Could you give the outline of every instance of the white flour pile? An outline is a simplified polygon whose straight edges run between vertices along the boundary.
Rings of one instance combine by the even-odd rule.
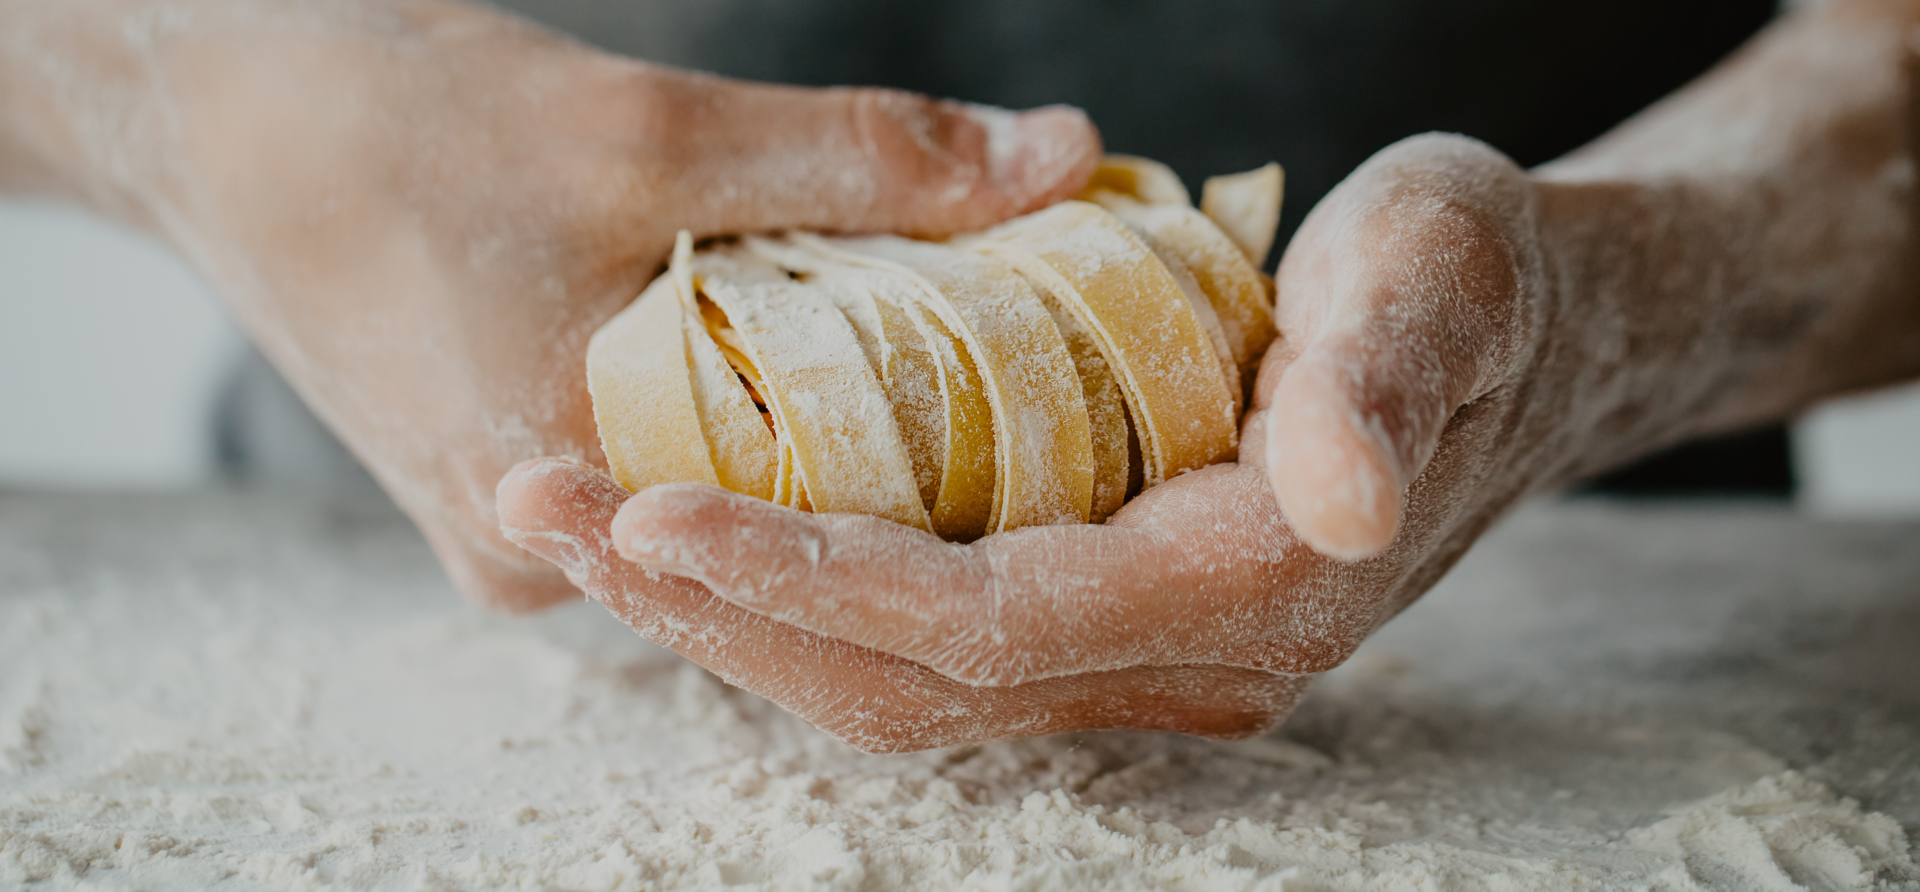
[[[1671,515],[1560,508],[1524,515],[1315,695],[1283,734],[1228,746],[1151,734],[1095,734],[882,758],[855,753],[631,635],[590,604],[527,620],[481,616],[457,602],[414,537],[393,516],[237,497],[112,502],[0,496],[0,884],[99,889],[1139,889],[1195,890],[1920,888],[1905,829],[1920,815],[1920,695],[1872,677],[1920,671],[1913,649],[1920,528],[1868,528],[1816,535],[1790,515]],[[1792,601],[1797,570],[1825,561],[1838,591],[1813,619],[1765,607]]]

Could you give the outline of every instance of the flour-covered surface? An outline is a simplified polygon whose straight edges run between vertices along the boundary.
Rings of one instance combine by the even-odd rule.
[[[1840,525],[1761,508],[1627,508],[1585,503],[1537,507],[1512,518],[1436,590],[1319,687],[1281,733],[1225,746],[1168,735],[1100,733],[897,756],[862,756],[641,640],[588,603],[532,618],[485,616],[459,602],[408,525],[386,510],[280,496],[110,497],[0,496],[0,885],[160,890],[213,888],[892,889],[1781,889],[1920,888],[1908,840],[1920,827],[1920,524]]]

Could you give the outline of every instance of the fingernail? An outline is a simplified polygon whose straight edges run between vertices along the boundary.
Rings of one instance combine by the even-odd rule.
[[[1080,109],[1059,105],[1018,112],[984,105],[966,105],[965,112],[986,130],[989,177],[1007,193],[1033,199],[1058,191],[1066,180],[1098,154],[1098,138],[1088,117]]]

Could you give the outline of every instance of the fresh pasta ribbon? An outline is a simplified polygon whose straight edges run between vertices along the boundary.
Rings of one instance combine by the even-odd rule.
[[[1110,368],[1115,370],[1143,450],[1146,486],[1155,485],[1178,474],[1226,459],[1235,445],[1238,419],[1215,346],[1194,306],[1170,270],[1132,230],[1108,212],[1088,202],[1068,201],[992,229],[968,245],[989,255],[1001,257],[1055,297],[1092,331]]]
[[[698,250],[682,232],[666,272],[593,335],[587,352],[588,382],[606,455],[615,478],[632,492],[665,482],[706,482],[802,510],[871,514],[961,541],[1026,526],[1104,521],[1141,489],[1232,456],[1245,392],[1260,356],[1274,338],[1270,281],[1260,271],[1277,225],[1281,183],[1278,166],[1208,181],[1199,210],[1172,171],[1145,159],[1110,156],[1081,196],[977,234],[938,243],[893,237],[831,238],[803,233],[725,240]]]
[[[1283,176],[1276,163],[1246,173],[1210,178],[1203,188],[1203,210],[1196,210],[1187,202],[1184,187],[1179,188],[1177,201],[1170,201],[1179,182],[1169,169],[1148,160],[1111,155],[1101,166],[1082,197],[1107,209],[1181,262],[1210,303],[1240,377],[1243,396],[1251,386],[1261,357],[1276,335],[1272,314],[1272,282],[1262,272],[1278,223]]]

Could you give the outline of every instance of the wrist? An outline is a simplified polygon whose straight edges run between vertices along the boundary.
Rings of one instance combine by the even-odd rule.
[[[1537,170],[1551,278],[1555,347],[1572,361],[1558,360],[1567,414],[1578,415],[1564,474],[1583,475],[1687,438],[1780,420],[1831,394],[1888,383],[1920,373],[1920,282],[1917,277],[1914,129],[1918,124],[1908,38],[1920,20],[1920,3],[1840,3],[1786,16],[1717,70],[1576,153]]]
[[[1895,381],[1920,371],[1920,297],[1916,297],[1911,263],[1913,235],[1907,191],[1833,177],[1814,189],[1756,178],[1700,179],[1546,181],[1539,184],[1549,309],[1542,360],[1533,371],[1570,415],[1554,485],[1582,477],[1684,440],[1782,420],[1833,393]]]

